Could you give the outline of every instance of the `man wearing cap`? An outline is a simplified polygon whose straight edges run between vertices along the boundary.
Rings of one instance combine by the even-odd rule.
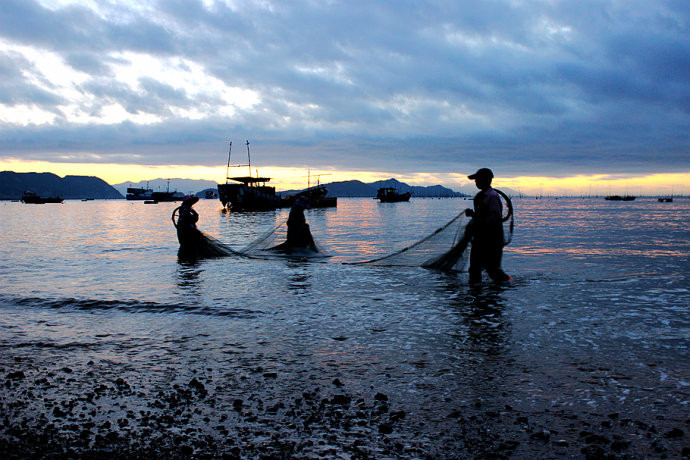
[[[482,168],[467,178],[474,180],[480,191],[474,198],[474,210],[468,208],[465,212],[467,216],[472,217],[471,225],[472,243],[469,272],[470,276],[470,283],[476,283],[481,282],[482,270],[486,270],[489,275],[494,281],[503,282],[511,279],[501,268],[501,263],[504,240],[502,217],[502,204],[499,195],[491,186],[492,180],[494,176],[492,171],[487,168]]]

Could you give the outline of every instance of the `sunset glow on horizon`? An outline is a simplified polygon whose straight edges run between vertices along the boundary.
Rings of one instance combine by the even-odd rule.
[[[506,187],[526,195],[561,196],[588,196],[631,193],[637,195],[690,195],[690,173],[655,174],[643,176],[629,176],[601,174],[588,176],[582,175],[566,177],[532,176],[500,177],[500,169],[495,168],[496,177],[493,184],[497,188]],[[123,164],[27,162],[16,160],[0,162],[0,169],[18,172],[49,172],[62,177],[69,175],[96,176],[111,185],[152,180],[160,178],[204,180],[225,183],[226,166],[209,167],[205,166],[171,165],[167,166]],[[388,171],[326,170],[308,170],[300,168],[262,167],[252,169],[252,175],[271,178],[270,185],[275,186],[278,191],[305,188],[310,185],[353,180],[369,183],[393,178],[413,186],[442,185],[456,191],[471,194],[476,192],[473,181],[468,180],[466,175],[474,171],[459,173],[442,173],[398,174]],[[243,176],[249,173],[248,168],[230,168],[230,176]]]

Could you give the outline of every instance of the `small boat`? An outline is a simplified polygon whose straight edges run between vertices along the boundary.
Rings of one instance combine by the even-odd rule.
[[[33,192],[27,190],[23,195],[21,199],[22,203],[33,204],[58,203],[62,203],[64,201],[63,198],[57,197],[42,197],[37,195]]]
[[[605,197],[605,200],[610,201],[634,201],[636,197],[635,196],[627,195],[623,196],[617,195],[610,195]]]
[[[389,203],[394,202],[405,202],[410,200],[411,194],[410,192],[401,193],[397,192],[394,188],[390,187],[383,187],[378,189],[376,198],[382,203],[387,202]]]
[[[284,207],[285,203],[281,197],[276,195],[275,187],[265,185],[272,179],[267,177],[260,177],[257,170],[257,177],[252,176],[249,145],[248,139],[246,142],[247,147],[248,165],[233,165],[233,167],[249,166],[249,176],[239,176],[229,177],[229,175],[232,141],[230,144],[226,174],[226,184],[218,184],[218,196],[224,208],[234,211],[261,211],[274,210],[278,208]],[[234,183],[227,181],[234,181]]]
[[[166,192],[161,191],[151,192],[150,200],[157,202],[170,202],[181,201],[184,197],[184,195],[176,190],[171,192],[169,189],[170,187],[170,179],[168,179],[167,182]]]
[[[673,202],[673,198],[671,197],[659,197],[658,200],[658,202]]]
[[[161,202],[171,202],[180,201],[183,199],[184,195],[176,191],[171,192],[169,191],[164,192],[160,191],[158,192],[153,192],[150,197],[152,201]]]

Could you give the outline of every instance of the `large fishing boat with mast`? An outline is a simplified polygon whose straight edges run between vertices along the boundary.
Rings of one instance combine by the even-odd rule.
[[[324,175],[331,175],[331,173],[313,174],[312,175],[309,169],[307,177],[308,179],[306,189],[293,195],[284,196],[284,206],[291,206],[294,201],[297,197],[306,197],[309,201],[310,207],[315,208],[337,207],[337,197],[327,196],[328,192],[327,188],[325,186],[320,184],[320,177]],[[311,178],[316,177],[317,184],[314,186],[311,185]]]
[[[259,176],[257,169],[256,176],[252,176],[250,148],[250,142],[246,140],[248,164],[244,165],[231,165],[231,160],[232,142],[229,143],[229,149],[225,184],[218,184],[218,194],[221,202],[225,208],[234,211],[260,211],[273,210],[283,206],[281,197],[277,196],[275,192],[275,187],[265,185],[271,178]],[[229,176],[231,167],[248,167],[249,172],[249,176]]]

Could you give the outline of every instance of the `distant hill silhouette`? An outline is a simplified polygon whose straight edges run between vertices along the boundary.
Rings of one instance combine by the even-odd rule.
[[[392,178],[387,180],[368,183],[356,180],[333,182],[324,184],[328,190],[328,196],[339,197],[375,197],[378,189],[382,187],[392,187],[401,192],[410,192],[413,197],[463,197],[468,195],[440,185],[428,186],[411,186]],[[170,191],[177,191],[187,194],[196,194],[202,197],[207,189],[217,190],[217,185],[214,181],[171,178],[169,184]],[[113,185],[118,191],[124,195],[128,187],[134,187],[149,188],[155,191],[161,190],[165,191],[168,186],[168,179],[157,178],[148,181],[130,182],[125,182]],[[296,194],[305,189],[294,189],[277,192],[282,196]]]
[[[338,197],[375,197],[379,188],[384,187],[391,187],[402,193],[409,191],[413,197],[463,197],[467,195],[440,185],[428,186],[411,186],[392,178],[386,180],[373,182],[368,184],[357,180],[334,182],[324,184],[328,190],[328,195]],[[295,194],[302,190],[288,190],[280,192],[283,195]]]
[[[31,191],[42,197],[53,197],[58,196],[64,199],[83,199],[87,198],[102,199],[120,199],[125,198],[117,190],[98,177],[88,176],[78,176],[68,175],[63,178],[51,173],[20,173],[9,171],[1,171],[0,176],[0,199],[7,200],[19,200],[25,191]]]

